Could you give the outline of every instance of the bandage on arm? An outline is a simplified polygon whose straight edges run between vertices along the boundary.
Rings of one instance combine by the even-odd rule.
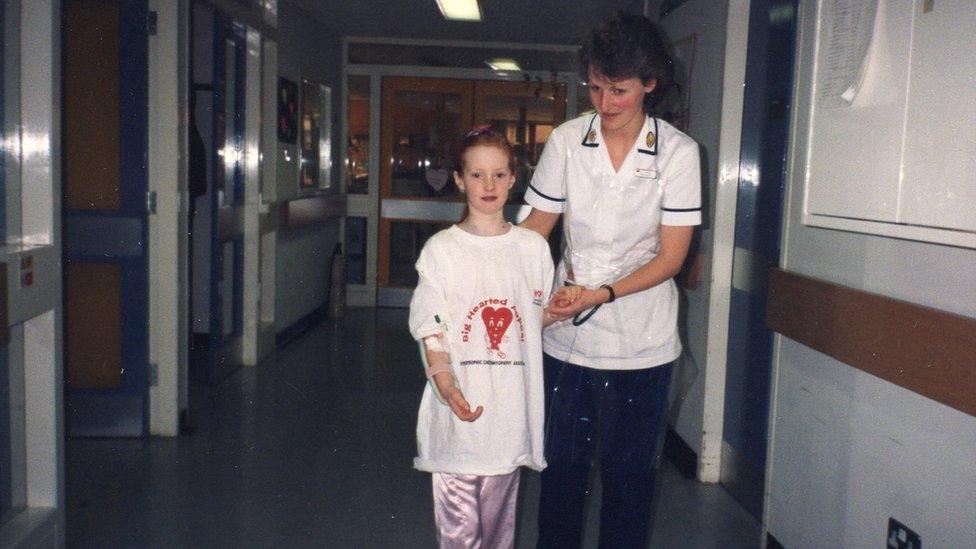
[[[446,404],[446,400],[439,389],[434,377],[438,374],[443,373],[449,373],[453,379],[453,385],[457,388],[457,382],[454,376],[449,354],[444,347],[440,339],[444,335],[433,335],[424,338],[419,343],[421,356],[424,364],[426,376],[436,396],[441,403]]]
[[[423,339],[423,348],[426,361],[425,370],[426,375],[429,379],[434,377],[438,373],[445,372],[449,372],[453,373],[449,355],[439,339],[443,336],[429,336]]]

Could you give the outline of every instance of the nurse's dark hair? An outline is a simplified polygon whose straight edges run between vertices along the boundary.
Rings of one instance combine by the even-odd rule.
[[[592,29],[580,48],[580,63],[581,77],[587,81],[590,67],[610,81],[637,77],[646,85],[652,80],[656,82],[654,90],[644,98],[644,111],[655,116],[664,116],[667,106],[665,101],[674,83],[674,66],[660,33],[649,19],[640,15],[619,11]]]
[[[465,155],[468,150],[477,146],[485,146],[498,148],[504,152],[507,156],[509,169],[514,173],[516,168],[516,155],[513,147],[504,134],[498,132],[494,130],[489,126],[477,126],[470,130],[463,138],[457,154],[458,158],[456,164],[458,173],[463,174]]]

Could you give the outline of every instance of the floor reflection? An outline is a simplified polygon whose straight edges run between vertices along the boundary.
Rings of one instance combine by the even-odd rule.
[[[406,330],[405,309],[353,309],[342,322],[325,321],[257,367],[239,369],[214,388],[197,382],[191,383],[190,434],[173,439],[71,439],[66,446],[67,532],[69,547],[395,547],[399,549],[435,547],[429,477],[412,469],[416,412],[424,380],[414,344]],[[759,547],[759,525],[721,488],[683,479],[669,463],[663,466],[652,547]],[[538,487],[537,474],[524,474],[520,515],[519,547],[534,546]],[[594,505],[588,514],[587,547],[595,547],[597,516]]]

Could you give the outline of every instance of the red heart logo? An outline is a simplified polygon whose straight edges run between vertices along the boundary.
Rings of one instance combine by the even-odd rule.
[[[495,309],[492,307],[485,307],[482,311],[481,316],[485,325],[490,345],[490,349],[497,351],[505,333],[513,319],[513,312],[508,308],[504,308]]]

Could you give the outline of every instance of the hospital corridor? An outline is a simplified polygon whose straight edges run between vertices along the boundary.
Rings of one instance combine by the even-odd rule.
[[[976,2],[961,0],[68,0],[0,0],[0,549],[145,547],[544,548],[972,549],[976,544],[976,106]]]
[[[402,327],[407,318],[404,309],[356,309],[341,323],[325,322],[304,335],[256,369],[240,369],[214,388],[201,387],[199,399],[190,404],[195,413],[193,430],[178,438],[130,439],[73,439],[68,442],[67,538],[77,547],[435,547],[429,476],[412,468],[418,393],[425,381],[416,361],[416,345]],[[760,523],[720,487],[683,478],[673,465],[664,465],[651,543],[656,547],[756,547]],[[534,547],[538,486],[538,473],[525,471],[519,514],[518,547]],[[597,514],[589,509],[587,546],[595,545]],[[110,469],[98,466],[108,459],[117,464]]]

